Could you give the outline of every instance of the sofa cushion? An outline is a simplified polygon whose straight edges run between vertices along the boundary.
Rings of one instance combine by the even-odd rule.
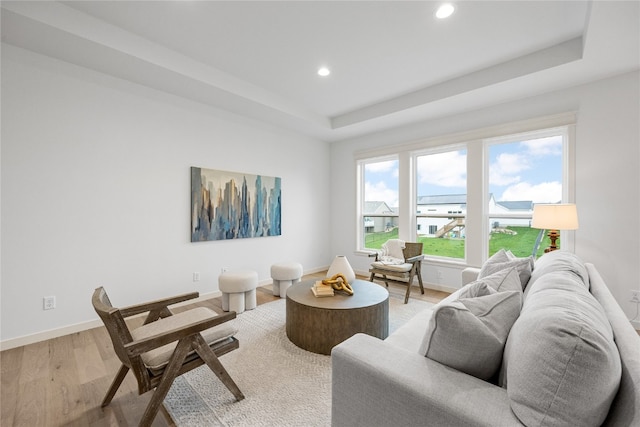
[[[578,276],[569,271],[557,271],[548,273],[538,278],[525,298],[521,314],[513,326],[505,347],[504,368],[506,375],[506,386],[512,409],[523,424],[532,425],[597,426],[604,421],[618,388],[621,374],[621,362],[611,329],[603,309],[589,292]]]
[[[530,257],[524,258],[517,258],[511,259],[504,249],[501,249],[487,260],[483,265],[478,276],[478,280],[484,278],[502,270],[515,267],[518,272],[521,284],[521,290],[526,287],[532,273],[532,263]]]
[[[418,353],[425,331],[434,310],[430,307],[422,310],[417,314],[387,337],[384,341],[396,347],[404,349],[413,353]]]
[[[535,267],[531,275],[529,286],[530,287],[541,277],[551,272],[566,271],[576,276],[584,285],[588,290],[589,278],[587,270],[581,259],[576,255],[567,251],[558,250],[547,253],[539,258],[535,263]]]
[[[510,329],[520,312],[522,294],[518,291],[506,291],[473,298],[462,298],[436,307],[429,321],[420,349],[420,353],[431,359],[458,370],[485,380],[494,376],[501,364],[503,349]]]

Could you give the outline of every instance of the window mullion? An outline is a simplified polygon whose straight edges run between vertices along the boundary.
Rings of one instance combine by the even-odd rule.
[[[483,144],[479,141],[474,141],[467,144],[467,214],[466,255],[466,260],[468,265],[481,266],[486,252],[488,230],[485,230],[485,184],[485,163],[483,151]]]

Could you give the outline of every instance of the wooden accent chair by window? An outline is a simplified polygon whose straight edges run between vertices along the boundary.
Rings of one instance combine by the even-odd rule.
[[[239,342],[234,336],[236,329],[224,323],[236,317],[235,311],[218,316],[213,310],[203,307],[199,307],[174,314],[168,309],[169,305],[199,297],[197,292],[172,297],[119,309],[113,307],[104,289],[100,287],[95,290],[92,299],[93,307],[102,320],[111,338],[116,353],[122,364],[105,397],[101,406],[105,407],[110,403],[129,370],[132,370],[137,380],[139,394],[156,389],[139,424],[141,427],[151,425],[175,378],[206,363],[238,401],[244,398],[243,394],[217,358],[239,347]],[[142,326],[131,330],[124,319],[145,312],[149,312]]]
[[[421,293],[424,294],[424,289],[421,274],[421,263],[424,258],[423,252],[423,243],[417,243],[405,242],[402,251],[403,258],[396,262],[390,261],[385,261],[380,252],[373,253],[368,256],[375,257],[375,261],[371,264],[370,273],[370,281],[374,281],[374,279],[381,280],[388,286],[390,282],[407,286],[404,303],[407,303],[410,295],[411,287],[414,277],[418,278],[419,285]]]

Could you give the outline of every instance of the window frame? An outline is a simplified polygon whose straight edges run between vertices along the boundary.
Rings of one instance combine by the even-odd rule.
[[[390,155],[368,158],[364,158],[357,160],[356,167],[358,179],[357,188],[357,206],[356,225],[357,247],[357,251],[370,253],[371,249],[366,248],[366,233],[364,225],[365,217],[381,217],[398,218],[399,223],[400,212],[397,214],[379,214],[373,215],[364,213],[365,199],[365,191],[364,186],[365,182],[365,165],[372,163],[379,163],[387,161],[397,161],[400,170],[400,160],[398,154],[388,154]],[[400,177],[398,177],[398,191],[400,192],[401,185],[400,182]],[[397,226],[400,230],[400,225]]]
[[[562,194],[560,203],[573,203],[575,199],[575,180],[571,178],[575,173],[575,168],[569,166],[573,163],[569,158],[574,151],[573,125],[566,125],[500,136],[482,139],[483,149],[483,194],[484,198],[483,207],[484,240],[483,245],[483,261],[489,257],[489,239],[491,224],[491,219],[501,218],[510,219],[532,219],[532,214],[508,214],[490,213],[489,208],[490,190],[489,192],[490,158],[489,154],[491,146],[501,144],[519,142],[561,135],[562,139]],[[574,233],[570,233],[562,230],[560,240],[564,243],[563,248],[573,251],[575,247]]]
[[[407,240],[417,235],[414,207],[415,164],[412,160],[414,153],[436,150],[447,151],[456,145],[466,147],[467,153],[467,207],[465,249],[465,259],[425,257],[425,262],[430,264],[462,268],[469,266],[480,266],[487,259],[489,250],[487,213],[488,207],[488,179],[487,156],[484,141],[497,138],[543,132],[557,128],[564,128],[566,132],[566,142],[563,147],[563,203],[575,203],[575,152],[576,138],[575,125],[578,117],[574,111],[559,114],[494,125],[478,129],[418,140],[410,143],[402,143],[354,152],[354,159],[358,167],[356,228],[357,232],[356,253],[367,253],[371,251],[363,248],[363,237],[360,225],[363,201],[362,187],[363,183],[363,173],[360,164],[392,158],[399,159],[399,202],[398,221],[400,229],[400,238]],[[575,231],[561,231],[562,248],[571,251],[575,249]]]
[[[411,203],[412,203],[410,220],[412,225],[411,234],[416,239],[418,235],[418,218],[448,218],[465,219],[466,223],[467,214],[463,213],[458,214],[444,213],[418,213],[418,196],[417,192],[418,188],[418,161],[419,157],[454,152],[464,151],[467,163],[468,165],[468,141],[462,143],[452,144],[416,150],[410,153],[412,169],[411,180],[413,184]],[[448,262],[466,262],[466,241],[464,242],[465,249],[462,258],[443,257],[429,254],[425,254],[426,258],[433,260]],[[468,184],[468,166],[466,172],[466,187]],[[466,192],[468,193],[468,187]]]

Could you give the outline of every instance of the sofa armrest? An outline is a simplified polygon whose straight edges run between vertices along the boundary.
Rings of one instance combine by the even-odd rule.
[[[595,266],[591,263],[584,263],[589,275],[591,293],[601,305],[606,314],[612,329],[621,359],[622,371],[620,384],[618,392],[612,404],[606,420],[604,426],[624,426],[637,425],[640,419],[640,338],[615,299]]]
[[[357,334],[332,349],[332,426],[381,426],[396,425],[517,426],[522,425],[512,412],[506,390],[474,377],[455,370],[420,355],[389,344],[365,334]]]
[[[466,285],[474,281],[476,281],[480,272],[480,268],[472,267],[468,267],[464,269],[463,269],[461,275],[462,273],[462,286]]]

